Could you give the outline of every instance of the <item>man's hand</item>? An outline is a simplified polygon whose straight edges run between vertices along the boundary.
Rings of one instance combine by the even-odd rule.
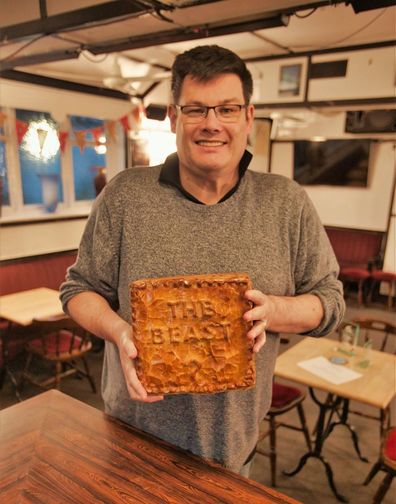
[[[243,315],[244,320],[253,322],[253,328],[247,333],[247,337],[254,342],[253,350],[256,354],[262,348],[266,341],[266,330],[269,326],[275,309],[274,304],[270,297],[257,290],[249,290],[245,292],[245,298],[254,303],[255,306]]]
[[[319,298],[315,295],[307,293],[294,296],[281,296],[267,295],[258,290],[253,289],[245,292],[245,298],[254,303],[254,307],[243,315],[244,320],[253,322],[253,327],[247,334],[248,339],[254,340],[253,351],[258,352],[262,347],[266,340],[266,329],[278,333],[282,332],[298,334],[310,331],[318,327],[321,322],[324,312],[322,304]]]
[[[119,338],[117,346],[119,350],[120,360],[122,367],[128,391],[132,399],[143,402],[151,403],[163,400],[164,397],[159,395],[155,396],[149,396],[137,376],[134,361],[137,356],[137,350],[132,340],[132,329],[129,325],[129,329],[124,329]]]

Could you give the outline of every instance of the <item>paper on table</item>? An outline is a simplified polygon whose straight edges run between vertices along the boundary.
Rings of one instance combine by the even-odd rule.
[[[345,367],[331,363],[327,358],[320,356],[304,361],[299,362],[298,366],[314,374],[331,383],[338,385],[354,380],[362,376],[362,374]]]

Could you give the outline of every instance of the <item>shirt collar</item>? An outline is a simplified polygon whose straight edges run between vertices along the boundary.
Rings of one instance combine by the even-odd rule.
[[[159,182],[171,185],[175,187],[188,199],[199,204],[204,204],[184,189],[180,181],[179,166],[179,159],[177,153],[173,153],[167,157],[161,169],[159,177]],[[243,155],[239,164],[239,177],[238,181],[233,188],[224,195],[219,202],[222,202],[228,199],[231,195],[235,193],[239,186],[240,182],[248,167],[252,158],[252,155],[249,151],[245,150]]]

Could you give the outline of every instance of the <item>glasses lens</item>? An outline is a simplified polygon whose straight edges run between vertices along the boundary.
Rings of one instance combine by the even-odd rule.
[[[237,104],[227,104],[223,105],[219,105],[214,107],[191,105],[181,106],[180,109],[186,121],[193,123],[197,123],[203,120],[207,116],[209,109],[214,109],[216,116],[220,121],[225,122],[235,122],[239,119],[241,111],[245,106]]]
[[[222,105],[215,108],[216,114],[218,118],[225,122],[231,122],[237,120],[240,114],[242,106],[240,105]]]
[[[183,106],[181,108],[183,115],[185,115],[188,119],[195,120],[200,120],[205,117],[206,113],[206,107],[194,106]]]

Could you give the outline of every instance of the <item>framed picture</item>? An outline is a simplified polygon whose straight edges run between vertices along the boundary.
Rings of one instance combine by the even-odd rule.
[[[280,78],[279,82],[278,95],[283,97],[292,96],[298,96],[300,92],[301,71],[302,65],[300,64],[295,64],[291,65],[287,65],[281,66],[280,71]]]

